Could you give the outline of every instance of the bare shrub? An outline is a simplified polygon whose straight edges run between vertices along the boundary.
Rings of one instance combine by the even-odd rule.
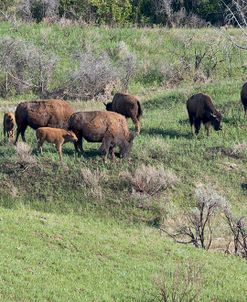
[[[237,144],[233,146],[230,150],[230,154],[235,157],[240,158],[246,153],[247,149],[247,144],[245,143],[241,143],[243,144]]]
[[[137,60],[135,54],[131,53],[129,50],[128,46],[124,41],[120,41],[117,46],[115,51],[116,55],[119,60],[120,69],[122,69],[121,75],[122,87],[122,91],[127,91],[128,89],[130,79],[134,76],[136,71],[137,65]]]
[[[155,9],[155,13],[158,18],[169,27],[185,27],[194,28],[205,27],[206,23],[205,21],[204,21],[196,15],[192,13],[187,13],[185,8],[183,7],[178,11],[174,11],[172,5],[174,1],[172,0],[155,0],[154,3]]]
[[[58,20],[57,24],[60,24],[58,25],[65,28],[67,27],[71,27],[76,25],[76,21],[74,20],[63,17],[62,17]]]
[[[57,59],[52,55],[46,55],[39,49],[29,42],[23,40],[6,37],[0,40],[0,67],[2,70],[2,80],[0,83],[0,94],[4,96],[10,93],[20,93],[26,90],[31,90],[43,93],[47,88],[50,79],[53,73]]]
[[[36,160],[32,155],[32,150],[30,146],[26,143],[22,142],[18,142],[20,143],[17,143],[16,147],[15,147],[18,160],[19,163],[26,166],[31,165],[32,165],[36,164]]]
[[[105,91],[108,87],[108,84],[117,81],[118,77],[118,74],[111,61],[109,57],[106,53],[96,56],[90,52],[85,53],[76,55],[75,58],[77,62],[77,68],[70,71],[68,75],[69,80],[61,87],[52,92],[51,94],[54,98],[56,96],[62,97],[66,99],[81,99],[85,100],[90,99],[104,95]]]
[[[200,297],[203,286],[203,281],[201,272],[202,268],[198,266],[193,263],[189,263],[184,265],[180,264],[176,267],[175,271],[168,274],[163,279],[156,281],[160,294],[161,301],[166,302],[176,302],[189,301],[191,302],[200,301]]]
[[[185,79],[190,79],[196,82],[206,82],[216,71],[219,64],[219,56],[216,55],[221,51],[221,47],[220,42],[212,44],[207,43],[207,44],[199,47],[194,41],[194,36],[187,38],[182,38],[175,41],[173,47],[170,51],[176,59],[175,63],[171,65],[167,64],[161,67],[161,73],[164,78],[164,82],[168,85],[174,83],[178,83]]]
[[[247,10],[246,1],[244,0],[232,0],[231,3],[227,4],[227,1],[222,1],[224,4],[226,8],[225,19],[226,24],[230,24],[237,25],[241,28],[246,26],[247,14]]]
[[[160,192],[177,183],[178,179],[176,175],[172,172],[164,169],[162,165],[157,168],[150,165],[146,166],[142,165],[137,168],[133,175],[129,173],[125,173],[124,175],[130,183],[132,188],[133,192],[136,192],[150,196],[154,195]]]
[[[244,217],[237,218],[233,216],[229,208],[230,207],[226,207],[224,211],[226,221],[229,228],[233,237],[234,253],[235,255],[240,256],[246,259],[247,259],[247,233],[246,218]],[[230,253],[229,248],[231,242],[230,242],[227,249],[227,253]]]
[[[181,67],[180,69],[180,64],[165,64],[161,66],[160,71],[163,78],[164,85],[168,88],[172,88],[179,84],[180,82],[184,80],[184,75],[186,71]]]
[[[227,201],[213,189],[208,186],[198,185],[195,191],[196,201],[196,207],[192,209],[184,215],[183,223],[177,227],[174,233],[167,231],[167,227],[160,229],[171,237],[178,243],[191,244],[198,248],[202,248],[207,250],[210,248],[212,241],[212,234],[213,234],[211,222],[212,218],[216,213],[219,209],[223,209],[227,203]]]
[[[19,193],[17,188],[13,183],[13,182],[8,179],[9,180],[6,180],[0,181],[0,193],[1,195],[6,194],[10,195],[11,197],[15,198],[17,197]]]
[[[31,21],[34,19],[38,22],[42,21],[44,18],[48,18],[50,21],[54,21],[57,19],[59,4],[59,0],[21,0],[17,7],[17,15],[21,17],[23,20],[27,21]]]
[[[169,152],[170,148],[170,145],[168,144],[162,139],[158,137],[154,137],[156,138],[150,138],[148,144],[144,142],[145,143],[141,144],[140,149],[136,155],[139,160],[145,161],[145,160],[149,161],[151,159],[149,158],[156,159],[160,159],[158,160],[165,158]]]
[[[186,21],[186,27],[193,28],[200,28],[208,26],[208,24],[206,22],[196,15],[192,13],[191,13],[187,16]]]
[[[101,172],[98,170],[92,171],[88,168],[84,168],[82,169],[81,170],[81,175],[83,179],[84,184],[90,189],[90,195],[97,198],[102,199],[102,189],[101,184],[100,186],[102,180],[105,179],[105,175]]]
[[[190,13],[188,14],[185,9],[186,8],[181,8],[181,9],[173,14],[173,24],[177,27],[197,28],[205,27],[207,25],[206,22],[196,15],[192,13]]]

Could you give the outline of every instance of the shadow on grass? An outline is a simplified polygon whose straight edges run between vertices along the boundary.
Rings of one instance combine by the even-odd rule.
[[[178,120],[178,124],[181,125],[191,125],[189,123],[189,119],[188,118],[186,119],[182,119]]]
[[[233,116],[231,117],[225,117],[224,116],[223,121],[226,125],[233,126],[240,126],[241,128],[240,122],[242,121],[241,118],[242,117]]]
[[[141,130],[141,135],[158,135],[163,137],[176,138],[183,138],[190,139],[192,138],[192,134],[190,132],[188,133],[183,133],[173,129],[165,129],[155,128],[151,128],[145,129],[145,128]]]
[[[172,93],[157,96],[148,100],[147,101],[143,103],[144,113],[145,115],[145,111],[148,110],[167,109],[177,105],[178,104],[184,103],[186,99],[184,95],[180,92],[170,92]]]

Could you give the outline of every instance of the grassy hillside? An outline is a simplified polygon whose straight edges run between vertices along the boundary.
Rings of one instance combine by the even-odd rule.
[[[165,278],[171,287],[171,277],[178,264],[190,265],[190,261],[199,266],[203,282],[200,293],[200,301],[244,301],[247,264],[241,258],[223,255],[223,252],[230,237],[223,218],[219,214],[213,221],[214,240],[212,252],[205,252],[186,245],[175,244],[165,236],[160,236],[157,225],[180,219],[183,212],[195,206],[195,187],[199,184],[205,184],[212,187],[230,203],[234,215],[247,215],[246,196],[247,173],[246,130],[247,125],[239,99],[239,94],[245,75],[245,53],[228,48],[232,61],[223,60],[224,52],[216,53],[220,62],[210,79],[195,82],[189,73],[184,73],[184,79],[172,86],[169,78],[164,77],[160,68],[162,64],[178,64],[175,50],[184,53],[183,44],[178,41],[194,36],[192,45],[189,49],[192,57],[195,48],[204,46],[220,37],[213,29],[189,30],[148,29],[79,27],[61,28],[41,24],[22,25],[14,32],[6,22],[0,25],[0,37],[9,35],[31,41],[41,48],[52,50],[59,58],[59,64],[51,86],[63,80],[71,63],[70,58],[72,53],[90,48],[97,53],[106,50],[115,61],[114,49],[122,40],[137,57],[138,71],[130,82],[129,92],[140,95],[144,112],[141,134],[136,138],[129,159],[104,162],[98,154],[99,144],[85,143],[86,157],[75,157],[72,143],[63,146],[63,163],[59,162],[54,146],[44,144],[44,156],[37,155],[35,133],[30,128],[26,132],[31,154],[20,147],[16,148],[12,145],[0,140],[0,193],[2,237],[0,296],[3,301],[106,301],[159,301],[158,290],[154,280]],[[191,136],[185,104],[188,97],[197,92],[208,93],[213,99],[216,106],[223,114],[223,129],[220,133],[211,130],[210,137],[206,136],[203,127],[198,139]],[[163,165],[166,172],[176,176],[176,182],[164,190],[149,196],[133,191],[133,186],[126,175],[133,175],[141,165],[157,168]],[[18,102],[36,97],[30,93],[0,99],[0,120],[5,110],[13,110]],[[72,106],[78,110],[104,109],[102,102],[93,100],[87,102],[71,101]],[[129,125],[133,130],[133,124],[129,120]]]
[[[46,214],[19,208],[16,210],[1,209],[1,273],[0,292],[2,301],[126,301],[159,301],[157,282],[163,279],[169,280],[178,264],[187,265],[194,265],[200,268],[200,277],[203,281],[200,289],[201,301],[244,301],[247,297],[243,289],[246,283],[246,263],[236,258],[217,253],[208,253],[182,246],[177,246],[168,242],[153,229],[142,226],[129,226],[118,223],[112,219],[104,220],[92,216],[58,215]],[[180,279],[181,284],[186,281]]]

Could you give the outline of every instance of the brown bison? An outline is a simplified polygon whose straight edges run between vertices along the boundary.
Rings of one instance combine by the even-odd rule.
[[[241,93],[241,101],[243,105],[245,114],[246,117],[247,113],[247,82],[242,86]]]
[[[141,106],[139,99],[135,96],[127,94],[121,93],[116,93],[113,98],[112,102],[105,104],[107,112],[108,111],[113,111],[119,113],[123,115],[127,118],[131,118],[135,126],[138,135],[140,132],[140,118],[143,114]]]
[[[68,120],[71,115],[74,111],[72,107],[66,102],[62,100],[54,99],[49,100],[44,100],[25,102],[20,103],[17,107],[15,112],[15,116],[17,125],[17,129],[15,143],[17,143],[18,139],[20,133],[24,142],[25,140],[25,131],[28,125],[35,130],[40,127],[50,127],[68,129]]]
[[[74,144],[78,140],[75,134],[71,131],[67,131],[63,129],[57,128],[45,127],[41,127],[36,130],[37,143],[39,152],[42,154],[42,147],[44,142],[46,141],[49,143],[55,144],[59,157],[60,161],[62,158],[62,145],[65,143],[70,142],[74,142]]]
[[[4,137],[5,139],[7,135],[8,140],[12,140],[14,136],[15,118],[14,114],[12,112],[8,112],[4,114],[3,123],[3,130]]]
[[[82,141],[84,137],[88,142],[102,142],[100,149],[101,154],[105,155],[106,158],[110,152],[112,157],[114,157],[113,149],[117,145],[120,149],[120,157],[124,157],[128,155],[132,147],[134,137],[134,133],[130,132],[128,128],[127,122],[124,116],[114,112],[100,111],[93,111],[89,112],[77,112],[71,115],[69,122],[69,129],[73,131],[78,137],[78,141],[75,145],[75,149],[79,154],[79,152],[83,153]]]
[[[205,126],[206,132],[207,130],[207,135],[209,135],[209,128],[211,123],[212,125],[216,131],[222,130],[221,126],[221,122],[222,116],[220,112],[216,110],[213,104],[211,99],[208,95],[201,93],[191,96],[187,101],[187,109],[191,126],[192,132],[193,134],[193,125],[195,129],[195,134],[198,134],[200,129],[201,123],[202,121]]]

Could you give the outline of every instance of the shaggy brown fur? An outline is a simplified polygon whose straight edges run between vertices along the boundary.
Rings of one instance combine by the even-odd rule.
[[[209,135],[209,128],[211,123],[216,131],[223,129],[221,127],[221,121],[222,117],[221,113],[216,110],[213,104],[211,99],[208,95],[200,93],[192,96],[187,100],[187,108],[192,131],[193,134],[193,125],[195,129],[195,134],[198,134],[200,129],[201,123],[202,121],[205,126],[206,132],[207,130],[207,135]]]
[[[66,102],[62,100],[51,99],[49,100],[44,100],[25,102],[19,104],[16,109],[15,115],[17,126],[16,138],[15,143],[18,141],[19,134],[21,134],[23,141],[25,141],[25,131],[28,125],[35,130],[40,127],[50,127],[68,129],[68,120],[71,115],[74,111],[72,107]]]
[[[113,102],[105,104],[107,112],[108,111],[113,111],[119,113],[123,115],[127,118],[131,118],[135,126],[138,135],[140,133],[140,129],[141,125],[140,122],[140,118],[143,114],[141,106],[139,99],[135,96],[127,94],[121,93],[116,93],[113,98]]]
[[[7,137],[10,142],[11,139],[12,141],[14,136],[15,118],[14,113],[10,112],[8,112],[4,114],[3,123],[3,130],[4,138],[6,138]]]
[[[67,131],[63,129],[57,128],[45,127],[41,127],[36,130],[37,143],[39,152],[42,154],[42,147],[44,142],[46,141],[49,143],[55,144],[58,153],[60,161],[62,157],[62,145],[65,143],[70,142],[74,142],[74,144],[78,140],[75,134],[71,131]]]
[[[113,149],[117,145],[120,149],[120,157],[125,157],[130,151],[132,147],[134,136],[129,130],[125,117],[115,112],[95,111],[89,112],[79,112],[75,113],[70,117],[69,122],[69,129],[74,131],[78,138],[78,143],[75,144],[75,148],[78,153],[80,152],[83,153],[83,149],[82,144],[83,138],[90,142],[103,142],[100,148],[100,152],[107,157],[109,153],[114,157]]]
[[[241,99],[242,105],[243,103],[245,118],[247,114],[247,81],[243,86],[241,90]]]

